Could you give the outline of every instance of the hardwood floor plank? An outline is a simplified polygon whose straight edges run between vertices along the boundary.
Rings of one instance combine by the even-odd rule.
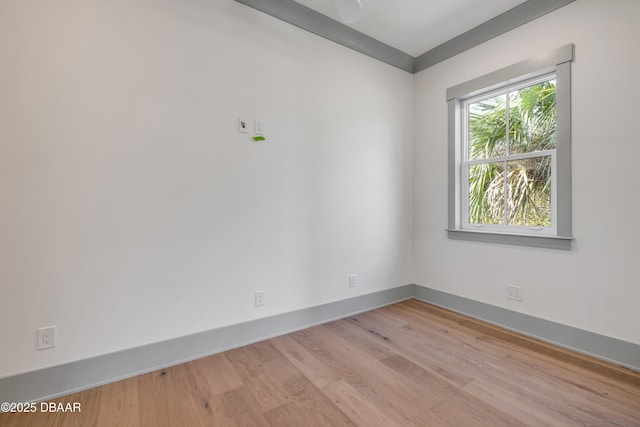
[[[347,382],[341,380],[327,386],[322,390],[324,394],[328,396],[340,410],[352,420],[356,425],[365,426],[404,426],[403,422],[399,422],[386,415],[384,411],[378,408],[374,403],[370,401]]]
[[[522,399],[505,389],[490,383],[471,382],[464,389],[470,394],[478,398],[493,407],[501,407],[509,415],[521,422],[528,425],[558,427],[574,427],[583,426],[575,418],[568,417],[564,414],[556,412],[553,408],[528,399]]]
[[[301,400],[307,398],[307,394],[308,390],[315,386],[281,353],[268,341],[258,343],[248,346],[247,350],[256,364],[264,373],[289,400]]]
[[[552,411],[578,420],[586,425],[632,425],[634,421],[638,421],[637,415],[640,411],[640,399],[637,395],[627,393],[621,390],[612,388],[605,383],[595,383],[587,377],[577,376],[569,370],[561,368],[553,364],[546,364],[543,369],[534,358],[528,358],[524,355],[520,354],[505,359],[505,365],[496,367],[505,375],[509,374],[513,382],[525,384],[524,388],[530,393],[536,392],[545,395],[549,400],[545,405],[548,411]],[[526,401],[531,403],[532,399],[529,395]]]
[[[315,426],[320,427],[333,425],[321,417],[318,419],[316,414],[309,414],[301,401],[292,401],[287,404],[274,409],[264,414],[271,427],[281,427]]]
[[[321,388],[329,384],[336,382],[340,378],[340,374],[331,367],[323,363],[312,353],[298,343],[289,336],[281,336],[271,340],[272,344],[307,378],[317,387]]]
[[[243,386],[215,396],[207,402],[207,409],[210,416],[205,425],[226,426],[246,425],[265,426],[269,425],[258,406],[256,401],[252,398],[251,393],[245,386]]]
[[[347,416],[334,404],[332,400],[328,397],[320,390],[314,386],[314,387],[309,390],[308,398],[301,402],[300,407],[313,418],[318,420],[323,421],[323,425],[344,426],[355,426],[351,419]]]
[[[289,400],[269,378],[265,374],[261,374],[260,376],[249,378],[244,381],[244,384],[251,394],[256,406],[260,408],[261,412],[265,412],[287,403]]]
[[[238,348],[225,352],[226,356],[242,380],[245,381],[249,378],[254,378],[264,374],[261,368],[252,356],[248,346],[244,347]]]
[[[63,412],[59,413],[57,418],[53,425],[63,427],[80,427],[88,425],[97,425],[98,421],[100,407],[101,393],[101,388],[94,388],[85,391],[68,395],[56,400],[66,404],[73,404],[80,403],[81,412]]]
[[[509,354],[535,354],[535,357],[550,365],[571,366],[571,370],[577,374],[590,377],[617,386],[628,386],[632,389],[640,389],[640,373],[638,372],[584,355],[527,337],[521,336],[509,331],[497,331],[492,328],[488,328],[488,334],[480,339],[495,346],[505,348]],[[473,325],[475,330],[484,328],[482,326]]]
[[[226,392],[242,386],[243,382],[240,376],[233,365],[228,359],[224,353],[220,353],[187,363],[193,373],[198,383],[198,387],[203,390],[207,396],[212,397]]]
[[[242,381],[251,391],[254,399],[263,412],[268,411],[289,402],[289,400],[279,388],[266,374],[254,359],[248,347],[235,349],[225,353],[226,357],[236,370]]]
[[[81,402],[82,413],[45,412],[0,414],[0,427],[49,426],[252,426],[428,426],[432,427],[471,426],[613,426],[640,427],[640,373],[561,348],[416,300],[409,300],[287,335],[53,400],[59,403]]]
[[[139,412],[138,385],[138,378],[134,377],[126,380],[120,381],[103,386],[100,395],[100,406],[96,425],[99,427],[110,427],[121,426],[132,427],[139,426],[140,420]]]
[[[476,356],[486,360],[490,358],[499,359],[508,353],[505,349],[492,345],[488,345],[479,338],[484,337],[481,333],[473,332],[461,326],[464,322],[461,320],[455,321],[449,315],[438,322],[440,314],[432,313],[426,309],[407,309],[403,306],[397,307],[393,305],[381,309],[377,314],[405,321],[407,330],[413,331],[421,337],[440,344],[448,348],[454,348],[466,354],[472,353]]]
[[[453,385],[436,373],[423,368],[408,360],[398,354],[393,355],[381,361],[386,365],[396,374],[402,377],[404,381],[412,383],[419,387],[421,392],[421,398],[426,401],[432,402],[434,405],[458,392],[459,388]]]
[[[49,426],[47,425],[53,426],[54,422],[51,415],[38,412],[34,413],[12,413],[8,412],[0,414],[0,427],[28,427]]]
[[[322,425],[314,420],[307,420],[307,415],[296,400],[278,407],[265,413],[264,415],[270,426],[276,427],[277,426],[288,427],[309,426],[315,426]]]
[[[513,427],[528,426],[536,425],[522,422],[507,414],[497,407],[488,404],[468,393],[457,393],[450,399],[446,399],[432,409],[433,415],[452,426],[496,427]]]
[[[44,402],[35,402],[36,412],[30,413],[6,413],[0,414],[0,427],[36,427],[47,426],[56,427],[96,425],[98,414],[100,407],[100,400],[101,388],[95,388]],[[49,403],[58,404],[62,403],[66,409],[68,404],[72,404],[71,409],[75,403],[80,405],[80,411],[66,412],[52,412],[48,409],[43,412],[43,405],[48,405]]]
[[[159,380],[163,382],[162,387],[166,389],[166,401],[162,403],[166,406],[167,421],[169,419],[169,425],[175,425],[176,420],[181,420],[182,425],[198,426],[207,424],[211,416],[211,414],[207,407],[209,398],[199,387],[194,376],[189,364],[181,364],[161,370],[158,376]],[[143,427],[149,426],[150,427],[154,424],[147,424]],[[147,409],[153,411],[153,407]]]
[[[302,426],[316,426],[320,427],[331,426],[347,426],[352,427],[356,425],[324,394],[313,386],[308,391],[308,397],[303,399],[297,399],[265,413],[265,416],[272,427],[289,426],[297,427]]]
[[[385,409],[390,416],[394,416],[405,425],[416,425],[415,421],[424,418],[427,409],[437,403],[428,399],[428,395],[424,394],[419,386],[403,381],[380,361],[369,356],[365,351],[333,334],[326,328],[322,326],[309,329],[301,333],[293,334],[294,339],[314,352],[328,356],[327,362],[348,374],[342,378],[377,406]]]
[[[368,352],[373,357],[381,360],[395,353],[385,343],[389,338],[385,336],[379,336],[383,341],[372,339],[371,334],[377,334],[374,330],[358,327],[354,327],[353,322],[357,322],[357,318],[349,318],[332,322],[325,325],[331,331],[345,340],[355,344]]]
[[[148,426],[170,427],[169,406],[167,375],[166,370],[161,370],[138,376],[138,383],[139,408],[140,416],[140,426]]]
[[[636,388],[640,387],[640,372],[636,372],[627,368],[608,363],[588,356],[525,336],[485,322],[479,321],[457,313],[416,300],[408,300],[401,303],[408,308],[409,312],[423,318],[429,318],[433,315],[441,316],[451,322],[457,323],[463,329],[472,330],[479,333],[480,339],[494,346],[506,348],[509,352],[528,353],[536,353],[540,358],[552,363],[568,363],[572,365],[572,369],[577,370],[584,374],[595,375],[603,380],[626,383]],[[393,305],[393,309],[399,308]]]
[[[444,347],[436,342],[430,341],[413,329],[402,328],[395,330],[384,323],[384,316],[371,312],[357,315],[358,325],[374,332],[375,337],[384,336],[389,337],[385,341],[394,351],[415,363],[438,374],[452,383],[462,387],[475,379],[473,373],[469,370],[465,361],[457,356],[447,353]],[[479,361],[471,361],[476,365]]]

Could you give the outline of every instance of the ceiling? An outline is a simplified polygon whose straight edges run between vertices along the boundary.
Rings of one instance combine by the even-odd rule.
[[[360,21],[349,26],[358,31],[413,56],[418,56],[467,31],[525,2],[525,0],[361,0],[364,15]],[[295,0],[299,3],[338,21],[330,0]]]
[[[414,74],[441,62],[568,4],[576,0],[361,0],[364,9],[363,18],[355,24],[347,25],[339,22],[331,6],[333,0],[235,0],[241,3],[344,46],[408,72]]]

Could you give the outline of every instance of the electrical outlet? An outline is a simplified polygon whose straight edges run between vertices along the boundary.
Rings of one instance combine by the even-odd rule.
[[[38,328],[38,349],[44,349],[54,347],[56,346],[56,326],[49,326],[51,327]]]
[[[356,287],[357,286],[356,277],[358,277],[354,274],[350,274],[352,275],[349,275],[349,287],[352,288]]]
[[[523,301],[523,288],[518,286],[508,285],[506,287],[506,298],[509,299],[519,301]]]
[[[264,291],[256,291],[255,296],[255,305],[256,307],[263,306],[264,304]]]

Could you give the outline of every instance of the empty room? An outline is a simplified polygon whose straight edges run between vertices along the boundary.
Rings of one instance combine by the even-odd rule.
[[[640,90],[640,2],[633,0],[0,0],[0,426],[640,426],[640,235],[638,105]]]

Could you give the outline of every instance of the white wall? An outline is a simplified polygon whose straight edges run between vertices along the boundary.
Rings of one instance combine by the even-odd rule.
[[[638,134],[638,103],[640,67],[638,17],[640,13],[640,3],[635,0],[580,0],[418,74],[415,79],[415,176],[414,247],[415,283],[476,300],[640,344],[640,281],[638,271],[640,233],[637,226],[640,207],[638,184],[640,141]],[[447,224],[447,121],[446,88],[568,43],[575,43],[575,62],[573,66],[573,140],[573,217],[575,244],[573,251],[559,251],[448,240],[444,230]],[[506,283],[524,286],[524,302],[505,300]]]
[[[255,318],[359,295],[411,282],[413,76],[277,20],[231,0],[58,0],[0,1],[0,328],[1,334],[0,377],[150,343]],[[238,116],[263,119],[268,143],[253,143],[235,129]],[[58,347],[44,351],[36,351],[36,328],[50,325],[58,327]],[[258,309],[252,305],[255,290],[265,290],[266,305]],[[348,274],[358,273],[358,288],[348,289]]]
[[[0,377],[414,282],[444,291],[640,344],[637,260],[637,213],[640,209],[635,181],[640,148],[636,128],[640,36],[635,22],[640,6],[635,0],[581,0],[413,76],[284,23],[230,0],[61,0],[0,1],[0,334]],[[567,43],[576,43],[573,77],[573,133],[574,249],[568,252],[446,240],[446,88]],[[268,143],[256,145],[235,130],[238,116],[263,119]],[[36,351],[35,329],[57,324],[59,345],[53,350]],[[504,299],[505,283],[525,286],[523,303]],[[266,290],[266,306],[253,308],[253,292]],[[349,273],[359,274],[359,288],[346,287]]]

